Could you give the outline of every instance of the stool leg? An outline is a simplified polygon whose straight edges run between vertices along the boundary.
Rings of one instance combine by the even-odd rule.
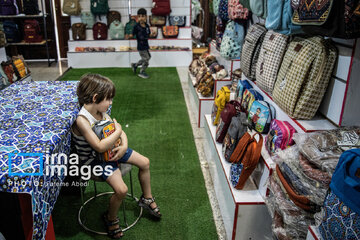
[[[131,197],[134,197],[133,190],[132,174],[132,170],[131,169],[129,173],[130,179],[130,185],[131,193]]]
[[[122,202],[122,208],[123,212],[124,222],[126,226],[127,228],[128,226],[128,225],[126,217],[126,212],[125,201],[125,197]]]

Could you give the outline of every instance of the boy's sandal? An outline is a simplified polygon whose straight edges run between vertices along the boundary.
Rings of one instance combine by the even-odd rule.
[[[150,205],[155,202],[155,198],[154,197],[150,198],[144,198],[144,196],[142,195],[139,200],[138,205],[146,209],[150,212],[150,214],[158,218],[160,218],[162,215],[158,206],[152,209]]]
[[[106,211],[103,215],[103,219],[105,223],[107,230],[108,236],[114,239],[119,239],[123,237],[122,230],[120,226],[118,228],[112,229],[110,231],[109,227],[116,225],[119,225],[119,221],[120,223],[118,216],[115,220],[111,221],[108,218],[108,212]],[[120,233],[121,233],[119,237],[114,237]]]

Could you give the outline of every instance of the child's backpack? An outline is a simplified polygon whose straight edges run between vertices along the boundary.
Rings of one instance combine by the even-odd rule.
[[[241,104],[242,111],[244,111],[247,115],[251,108],[252,104],[255,100],[263,100],[263,98],[261,94],[255,90],[253,89],[245,89],[242,99]]]
[[[109,11],[108,0],[91,0],[91,11],[94,16],[107,15]]]
[[[212,121],[214,125],[218,125],[218,124],[220,120],[220,115],[223,110],[225,107],[226,103],[230,101],[230,91],[229,87],[225,86],[223,86],[217,93],[215,99],[212,109],[212,113],[211,115]]]
[[[107,25],[110,26],[110,25],[113,21],[118,20],[120,23],[121,21],[121,16],[120,12],[116,11],[109,11],[107,15]]]
[[[153,15],[162,16],[166,16],[170,14],[171,13],[170,0],[153,0],[152,8],[151,11]]]
[[[5,34],[3,30],[0,30],[0,47],[4,47],[6,44],[6,38]]]
[[[24,21],[24,38],[25,42],[29,42],[31,43],[44,41],[42,35],[40,35],[40,26],[38,21],[34,19],[32,20],[28,19]]]
[[[120,39],[124,39],[125,37],[125,28],[123,24],[118,20],[114,20],[110,25],[109,29],[109,33],[110,39],[116,40]]]
[[[263,144],[263,140],[262,135],[257,133],[251,137],[249,133],[245,133],[243,137],[240,140],[230,159],[233,163],[230,168],[230,175],[229,179],[233,186],[234,187],[239,190],[243,189],[247,180],[255,169],[260,159],[261,155],[261,149]],[[254,138],[257,134],[259,138],[258,141]]]
[[[63,13],[67,14],[68,15],[72,15],[76,16],[80,14],[81,10],[81,6],[80,5],[79,0],[64,0],[63,5]]]
[[[20,32],[17,24],[14,22],[10,20],[6,20],[3,22],[4,32],[6,36],[6,41],[9,43],[16,43],[21,41],[20,34]]]
[[[135,26],[137,23],[135,19],[131,18],[129,22],[127,24],[126,22],[125,29],[125,39],[130,39],[136,37],[134,36],[133,35],[133,30]]]
[[[88,29],[92,29],[93,26],[95,22],[96,22],[95,17],[91,12],[81,12],[81,22],[86,25],[87,30]]]
[[[276,118],[276,111],[274,107],[272,105],[265,101],[254,101],[251,106],[250,110],[249,111],[248,117],[251,127],[261,134],[265,134],[268,133],[270,126],[271,121]]]
[[[243,25],[240,24],[233,21],[231,21],[227,23],[225,31],[221,41],[220,52],[221,56],[227,59],[236,59],[240,57],[241,52],[244,39],[244,29]]]
[[[270,155],[274,154],[277,149],[285,150],[289,145],[290,146],[294,144],[293,136],[296,131],[294,127],[286,121],[282,121],[275,119],[273,119],[270,125],[270,129],[268,134],[265,138],[265,146]]]
[[[40,11],[39,12],[38,0],[23,0],[23,10],[25,15],[38,15]]]
[[[19,9],[17,5],[16,0],[0,0],[0,15],[18,15],[19,13]]]
[[[235,93],[235,98],[240,104],[242,101],[243,94],[246,89],[251,89],[252,87],[252,85],[246,80],[239,80],[237,86]]]
[[[249,18],[249,10],[246,8],[240,3],[239,4],[239,0],[228,0],[228,14],[230,19],[232,20],[241,19],[245,19],[245,20]]]
[[[220,0],[219,7],[219,11],[218,15],[223,21],[227,22],[229,20],[228,9],[228,0]]]
[[[227,103],[226,104],[224,110],[221,112],[220,117],[220,121],[216,129],[216,141],[220,143],[222,143],[224,139],[230,124],[233,117],[240,113],[240,103],[236,101],[233,100]]]
[[[74,41],[83,40],[87,39],[86,38],[86,25],[82,23],[74,23],[71,28],[72,30],[72,37]]]
[[[240,61],[241,69],[245,76],[251,80],[255,79],[256,66],[262,43],[267,30],[266,29],[263,25],[257,24],[253,24],[249,29],[247,34],[246,34],[244,43],[242,47],[241,58],[241,63]]]
[[[17,74],[18,79],[21,79],[25,77],[29,72],[25,62],[22,56],[21,55],[19,56],[14,56],[12,57],[13,65],[15,72],[16,76]]]
[[[248,120],[246,114],[243,112],[239,112],[241,113],[237,115],[232,118],[226,134],[224,140],[223,139],[222,150],[223,154],[226,161],[230,162],[230,158],[238,142],[247,131],[248,127]]]
[[[96,22],[93,26],[93,36],[94,40],[105,40],[107,39],[108,29],[106,24],[101,22]]]
[[[330,185],[330,190],[327,195],[324,202],[322,214],[322,221],[319,227],[319,231],[323,238],[324,239],[360,239],[360,207],[359,203],[360,195],[360,149],[353,149],[344,152],[341,156],[332,177]]]

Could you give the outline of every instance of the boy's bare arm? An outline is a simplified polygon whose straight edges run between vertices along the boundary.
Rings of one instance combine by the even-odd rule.
[[[81,116],[78,116],[77,120],[76,118],[76,123],[79,130],[82,135],[94,150],[100,153],[104,152],[109,149],[111,149],[114,144],[118,138],[122,135],[122,129],[120,124],[116,122],[115,118],[114,120],[115,126],[115,132],[108,137],[101,140],[100,140],[91,128],[89,121],[85,118]]]
[[[128,148],[128,141],[126,133],[123,131],[122,130],[121,139],[121,144],[117,147],[112,150],[115,154],[110,160],[111,161],[115,161],[123,157],[126,152]]]

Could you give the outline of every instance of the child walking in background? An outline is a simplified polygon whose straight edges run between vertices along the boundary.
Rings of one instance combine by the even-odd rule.
[[[146,23],[147,19],[147,13],[145,9],[144,8],[140,8],[137,13],[138,17],[138,22],[135,26],[133,30],[133,35],[136,36],[137,42],[137,49],[139,52],[141,59],[136,63],[132,63],[131,66],[133,70],[133,71],[136,75],[137,67],[141,66],[140,74],[139,72],[138,76],[142,78],[149,78],[148,74],[145,71],[149,64],[149,59],[150,61],[151,56],[149,52],[149,47],[148,40],[150,33],[150,29],[148,24]]]
[[[135,165],[139,168],[139,172],[138,176],[143,194],[140,198],[138,204],[149,211],[155,217],[160,218],[161,214],[151,192],[149,159],[128,147],[128,139],[120,124],[114,118],[115,131],[108,137],[100,140],[92,129],[95,123],[102,120],[111,120],[110,116],[105,113],[112,103],[112,100],[115,95],[115,86],[111,80],[103,76],[96,74],[86,74],[81,79],[77,89],[77,93],[78,99],[81,109],[75,122],[72,128],[72,135],[74,144],[80,159],[83,164],[90,164],[90,166],[101,166],[103,170],[101,177],[113,188],[114,193],[110,199],[108,211],[103,214],[103,219],[107,226],[107,231],[109,236],[116,239],[121,238],[123,234],[119,224],[118,211],[122,201],[126,196],[128,189],[122,178],[119,168],[120,163],[127,163]],[[121,144],[113,149],[112,158],[108,161],[101,161],[94,156],[93,150],[100,153],[104,152],[111,148],[120,137],[121,139]],[[112,170],[110,173],[104,170],[110,167]]]

